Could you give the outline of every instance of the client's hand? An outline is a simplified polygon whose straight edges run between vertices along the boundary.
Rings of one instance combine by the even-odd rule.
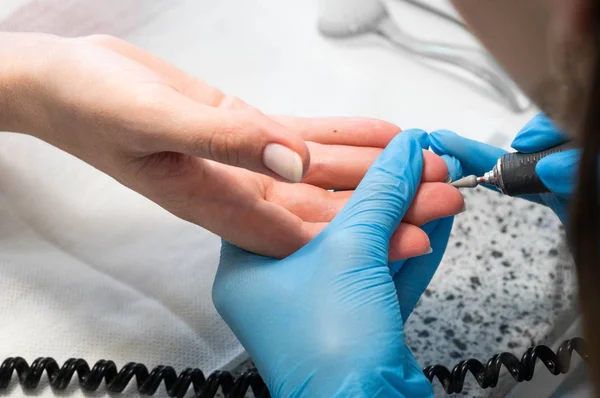
[[[567,220],[568,212],[568,201],[573,193],[580,154],[580,150],[570,150],[547,156],[540,160],[536,167],[536,171],[543,183],[547,186],[551,193],[523,196],[527,200],[546,205],[553,210],[564,224]],[[461,163],[464,176],[474,174],[480,176],[492,169],[498,160],[506,151],[486,144],[464,138],[450,131],[442,130],[431,133],[430,140],[431,148],[440,155],[448,154],[456,158]],[[540,114],[527,123],[517,135],[511,145],[516,150],[523,153],[531,153],[551,148],[568,140],[552,121],[542,114]]]
[[[399,129],[388,123],[363,119],[307,119],[265,116],[236,98],[228,96],[160,59],[118,39],[102,36],[68,39],[48,35],[0,33],[0,58],[5,61],[0,69],[0,129],[32,134],[84,160],[178,216],[203,227],[246,249],[266,255],[283,257],[297,250],[318,234],[346,203],[352,192],[329,192],[328,189],[353,190],[371,163]],[[428,236],[417,227],[432,219],[457,213],[462,207],[462,195],[442,183],[447,173],[443,162],[430,152],[425,161],[424,182],[416,199],[392,245],[392,259],[424,254],[429,248]],[[313,185],[283,183],[277,174],[291,181],[302,181]]]
[[[282,260],[257,256],[224,242],[218,271],[213,290],[213,298],[216,308],[251,355],[274,397],[415,397],[432,396],[431,386],[405,344],[403,330],[404,320],[414,305],[417,290],[424,288],[443,252],[452,220],[445,220],[435,228],[438,255],[421,277],[418,263],[406,262],[393,280],[388,263],[388,252],[390,238],[409,208],[419,186],[423,167],[423,154],[420,142],[427,142],[427,137],[421,132],[405,132],[395,138],[371,167],[345,207],[317,237],[296,253]],[[412,289],[403,293],[404,287]]]

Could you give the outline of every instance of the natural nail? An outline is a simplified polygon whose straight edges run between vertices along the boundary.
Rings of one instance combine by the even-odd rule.
[[[265,148],[263,154],[263,163],[266,167],[286,180],[293,182],[300,182],[303,176],[303,165],[301,157],[296,153],[290,149],[280,144],[268,144]]]
[[[461,210],[458,214],[460,214],[466,211],[467,209],[467,205],[465,201],[463,204],[463,206]]]
[[[449,174],[444,182],[446,183],[450,183],[452,182],[452,178]]]

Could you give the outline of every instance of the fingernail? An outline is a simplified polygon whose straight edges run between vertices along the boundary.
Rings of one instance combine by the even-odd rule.
[[[463,206],[460,212],[456,214],[459,214],[464,213],[467,209],[467,205],[465,201],[463,205]]]
[[[449,174],[444,182],[446,183],[450,183],[452,182],[452,178]]]
[[[293,182],[300,182],[303,176],[303,163],[301,157],[296,153],[290,149],[280,144],[268,144],[265,148],[263,154],[263,163],[266,167],[286,180]]]
[[[422,255],[427,255],[432,253],[433,251],[432,247],[429,247],[428,251]]]

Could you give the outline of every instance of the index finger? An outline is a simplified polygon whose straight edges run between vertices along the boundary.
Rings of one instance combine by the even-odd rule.
[[[96,44],[143,65],[151,70],[167,81],[180,93],[195,101],[212,106],[217,106],[227,98],[220,90],[190,75],[166,61],[125,41],[112,36],[102,35],[92,35],[83,39]]]
[[[550,148],[568,141],[569,138],[561,131],[557,127],[554,122],[543,114],[539,114],[527,123],[520,131],[512,142],[511,147],[522,153],[531,153]]]
[[[285,116],[270,116],[275,120],[289,129],[301,135],[304,140],[331,145],[341,145],[367,147],[385,148],[390,142],[401,130],[399,127],[391,123],[376,119],[351,117],[339,117],[309,118]]]

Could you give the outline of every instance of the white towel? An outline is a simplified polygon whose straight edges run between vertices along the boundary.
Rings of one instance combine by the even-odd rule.
[[[99,359],[113,359],[119,367],[130,361],[142,362],[151,367],[160,364],[170,365],[179,371],[189,367],[198,367],[206,372],[234,366],[246,357],[239,343],[215,311],[211,299],[211,288],[217,266],[220,243],[219,238],[196,226],[178,219],[149,201],[84,163],[42,142],[25,136],[0,132],[0,361],[9,356],[22,356],[30,362],[40,356],[52,356],[61,362],[71,357],[81,357],[92,363]],[[103,33],[121,36],[147,22],[182,0],[2,0],[0,7],[0,31],[39,31],[69,36]],[[24,397],[21,387],[12,387],[10,397]],[[41,397],[55,396],[49,388],[45,388]]]
[[[0,360],[10,356],[23,356],[29,361],[39,356],[52,356],[61,361],[71,357],[80,357],[93,362],[99,359],[112,359],[120,366],[130,361],[142,362],[150,366],[161,364],[174,366],[177,371],[192,366],[208,371],[237,364],[244,356],[241,346],[215,311],[211,299],[211,289],[219,253],[219,238],[196,226],[178,219],[151,202],[77,159],[33,138],[16,134],[0,133]],[[12,390],[11,397],[24,396],[20,387]],[[47,387],[41,396],[54,396]]]

